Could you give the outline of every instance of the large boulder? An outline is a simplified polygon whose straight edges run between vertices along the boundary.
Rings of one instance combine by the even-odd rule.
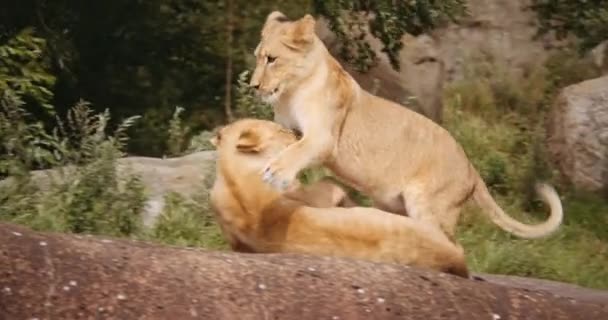
[[[324,19],[320,19],[316,25],[316,33],[326,46],[330,52],[364,89],[384,98],[406,106],[411,109],[424,115],[437,122],[441,122],[443,105],[442,94],[443,88],[444,68],[439,49],[434,39],[426,35],[416,37],[409,35],[403,37],[404,46],[400,53],[400,71],[393,69],[386,55],[381,51],[383,46],[379,40],[368,34],[366,40],[374,51],[378,59],[375,65],[366,72],[360,72],[344,61],[339,55],[340,45],[335,34],[329,30],[327,23]]]
[[[564,290],[558,285],[548,291],[523,285],[496,284],[492,278],[482,281],[471,280],[417,268],[347,259],[289,254],[245,254],[196,250],[115,239],[35,232],[19,226],[0,223],[0,319],[291,319],[409,319],[413,320],[450,319],[482,320],[497,319],[608,319],[608,297],[605,292],[572,287]]]
[[[548,139],[549,149],[553,159],[561,172],[573,185],[579,188],[594,191],[599,190],[608,186],[608,75],[600,78],[585,81],[565,88],[561,91],[554,104],[550,117],[548,132]]]

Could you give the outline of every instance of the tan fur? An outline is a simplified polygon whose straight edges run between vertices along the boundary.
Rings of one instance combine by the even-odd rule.
[[[222,128],[214,142],[218,152],[217,175],[211,194],[211,203],[224,232],[240,243],[240,247],[257,253],[294,253],[355,258],[379,262],[397,263],[430,268],[466,277],[468,273],[462,248],[452,243],[438,228],[410,218],[389,213],[373,208],[354,207],[348,208],[331,207],[317,208],[283,194],[262,181],[258,176],[267,161],[297,141],[296,137],[274,122],[254,119],[243,119]],[[318,186],[332,190],[340,187],[323,180]],[[333,203],[340,197],[329,197],[330,201],[320,201],[321,206]]]
[[[308,206],[320,208],[339,207],[356,207],[357,205],[348,195],[343,188],[339,186],[329,178],[324,178],[308,185],[299,185],[295,190],[284,193],[284,196],[294,200],[300,201]]]
[[[268,163],[264,171],[263,180],[278,188],[284,188],[292,182],[299,171],[313,165],[323,164],[345,183],[370,196],[379,209],[402,214],[440,226],[449,236],[453,236],[462,207],[468,199],[474,199],[497,225],[519,236],[529,238],[542,237],[556,230],[561,223],[563,215],[560,199],[552,186],[541,184],[537,189],[541,197],[550,207],[551,215],[546,222],[536,225],[526,225],[511,218],[497,205],[461,147],[445,129],[426,118],[402,106],[371,94],[362,89],[328,52],[324,45],[313,33],[305,34],[310,28],[310,17],[290,22],[279,12],[272,12],[263,28],[262,38],[256,50],[257,64],[250,83],[265,100],[273,104],[276,122],[302,133],[302,138]],[[270,64],[268,57],[274,59]]]

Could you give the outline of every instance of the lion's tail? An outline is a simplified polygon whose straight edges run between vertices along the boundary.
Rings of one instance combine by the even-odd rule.
[[[519,222],[508,215],[497,204],[489,192],[483,180],[477,174],[477,181],[473,195],[475,201],[489,216],[492,221],[503,229],[520,237],[525,238],[538,238],[546,236],[556,230],[561,224],[563,217],[563,210],[560,198],[554,188],[548,184],[540,183],[536,184],[536,191],[543,201],[550,206],[550,216],[546,221],[535,225],[530,225]]]

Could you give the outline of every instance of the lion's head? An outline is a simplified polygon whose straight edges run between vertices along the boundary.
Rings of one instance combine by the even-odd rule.
[[[249,169],[262,170],[267,161],[277,155],[288,146],[297,141],[297,138],[293,132],[272,121],[253,119],[241,119],[225,126],[218,130],[216,134],[210,141],[216,148],[220,157],[233,159],[244,166],[249,166]]]
[[[317,51],[313,50],[318,46],[319,40],[314,32],[315,22],[314,18],[308,14],[299,20],[291,21],[281,12],[275,11],[269,14],[262,29],[260,42],[254,52],[256,59],[256,66],[251,79],[250,84],[266,102],[275,103],[284,93],[289,91],[296,86],[301,80],[305,79],[313,73],[316,60],[312,55]]]

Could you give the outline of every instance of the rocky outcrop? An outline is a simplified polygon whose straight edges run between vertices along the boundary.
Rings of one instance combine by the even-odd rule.
[[[440,54],[446,65],[446,81],[454,81],[462,78],[471,64],[481,59],[488,59],[494,64],[501,65],[512,71],[517,71],[522,74],[536,65],[542,65],[548,55],[547,50],[558,45],[557,41],[553,40],[548,36],[537,40],[533,39],[537,31],[535,13],[527,7],[531,4],[531,0],[492,0],[467,0],[470,16],[464,19],[457,24],[451,24],[444,28],[439,28],[432,32],[432,36],[437,39],[441,50]]]
[[[549,150],[553,159],[562,174],[575,186],[579,188],[593,191],[608,187],[608,76],[585,81],[565,88],[561,91],[554,104],[549,122],[548,135]]]
[[[588,299],[583,295],[562,295],[558,292],[514,288],[481,281],[469,280],[435,272],[401,266],[353,260],[281,254],[245,254],[216,252],[161,246],[131,241],[34,232],[28,229],[8,224],[0,224],[0,319],[302,319],[425,319],[514,319],[608,319],[608,299],[598,300]]]
[[[407,35],[403,38],[404,46],[400,54],[400,72],[392,68],[386,55],[381,51],[382,45],[380,41],[368,34],[366,39],[376,54],[378,59],[374,67],[364,73],[358,71],[341,59],[338,53],[340,48],[337,38],[329,29],[325,21],[321,18],[316,26],[316,33],[328,48],[330,52],[364,89],[386,99],[396,102],[424,115],[437,122],[441,122],[443,105],[442,95],[444,76],[444,65],[439,56],[440,51],[435,42],[431,37],[424,35],[417,37]]]

